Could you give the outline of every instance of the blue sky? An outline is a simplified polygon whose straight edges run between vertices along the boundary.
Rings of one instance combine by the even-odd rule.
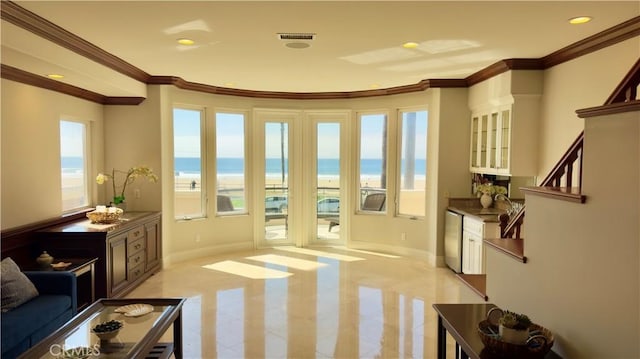
[[[79,122],[74,122],[63,120],[60,123],[60,135],[61,145],[60,149],[61,157],[79,157],[83,156],[84,147],[83,143],[84,137],[84,124]]]
[[[195,110],[174,109],[174,145],[176,157],[200,157],[200,129],[199,120],[200,112]],[[217,157],[242,157],[242,151],[244,144],[243,114],[221,113],[216,113],[217,131],[226,135],[217,137]],[[381,159],[382,138],[381,134],[384,123],[385,115],[365,115],[360,127],[360,133],[362,137],[361,158]],[[339,136],[340,126],[333,124],[321,123],[318,127],[318,150],[321,158],[339,158]],[[265,149],[267,158],[280,158],[280,123],[266,123],[265,134],[269,140],[265,141]],[[426,146],[427,111],[421,111],[417,113],[416,130],[416,157],[423,160]]]

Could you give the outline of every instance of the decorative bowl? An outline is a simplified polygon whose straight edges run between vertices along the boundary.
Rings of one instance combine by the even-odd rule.
[[[132,304],[119,307],[113,310],[118,313],[121,313],[128,317],[136,317],[144,315],[154,311],[154,307],[148,304]]]
[[[63,270],[70,266],[73,263],[69,262],[60,262],[52,264],[51,263],[51,267],[55,270]]]
[[[123,326],[123,322],[115,320],[110,320],[112,321],[105,322],[97,325],[91,330],[100,340],[105,341],[112,339],[116,337]]]
[[[551,349],[554,343],[554,338],[552,333],[547,329],[536,324],[532,324],[529,328],[530,335],[526,343],[522,345],[513,344],[503,341],[499,334],[498,326],[494,325],[488,320],[483,320],[478,325],[478,333],[485,347],[482,352],[488,352],[498,358],[511,358],[532,359],[543,358]]]
[[[104,224],[108,224],[117,223],[120,219],[123,213],[123,209],[112,207],[110,208],[116,208],[112,212],[106,211],[107,212],[99,211],[94,211],[86,213],[86,216],[90,219],[91,223]]]

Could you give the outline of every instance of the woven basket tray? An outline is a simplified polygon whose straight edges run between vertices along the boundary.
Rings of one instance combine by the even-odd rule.
[[[89,212],[86,215],[92,223],[104,224],[108,224],[117,223],[120,219],[123,213],[123,210],[119,208],[116,208],[116,211],[112,213],[106,212],[99,212],[95,211]]]
[[[542,358],[550,351],[554,341],[553,334],[547,329],[536,324],[532,324],[529,329],[530,335],[526,345],[518,345],[505,342],[500,339],[498,326],[492,324],[487,320],[482,320],[478,326],[478,332],[485,347],[484,352],[486,351],[499,358],[512,358],[533,359]]]

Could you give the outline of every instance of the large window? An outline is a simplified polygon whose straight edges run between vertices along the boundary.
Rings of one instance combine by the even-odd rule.
[[[236,113],[216,113],[216,155],[217,189],[217,214],[246,213],[248,209],[246,201],[245,184],[245,172],[246,168],[245,155],[245,118],[244,114]]]
[[[177,219],[186,219],[203,217],[205,213],[206,193],[204,183],[204,168],[202,138],[204,120],[204,111],[200,109],[173,108],[174,150],[174,177],[175,183],[174,192],[175,196],[174,209],[174,214]]]
[[[387,165],[387,118],[386,114],[362,114],[358,116],[360,133],[359,170],[359,209],[365,211],[386,211]]]
[[[426,180],[427,129],[427,111],[422,110],[420,111],[400,111],[400,147],[399,151],[400,156],[399,161],[400,165],[399,176],[398,211],[399,215],[420,216],[425,216]]]
[[[88,206],[88,198],[87,171],[88,167],[87,162],[87,127],[86,123],[60,120],[60,145],[61,167],[61,181],[62,209],[64,212]]]

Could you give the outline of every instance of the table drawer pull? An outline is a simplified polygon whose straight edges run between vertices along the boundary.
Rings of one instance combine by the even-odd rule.
[[[131,255],[135,253],[144,249],[145,245],[144,238],[138,238],[140,239],[133,240],[129,240],[128,243],[128,251],[129,255]]]
[[[136,266],[140,264],[144,263],[145,258],[143,252],[142,252],[130,257],[129,256],[128,262],[130,267]]]
[[[136,240],[141,238],[144,237],[145,232],[143,227],[140,226],[133,229],[128,232],[128,236],[129,240]]]

